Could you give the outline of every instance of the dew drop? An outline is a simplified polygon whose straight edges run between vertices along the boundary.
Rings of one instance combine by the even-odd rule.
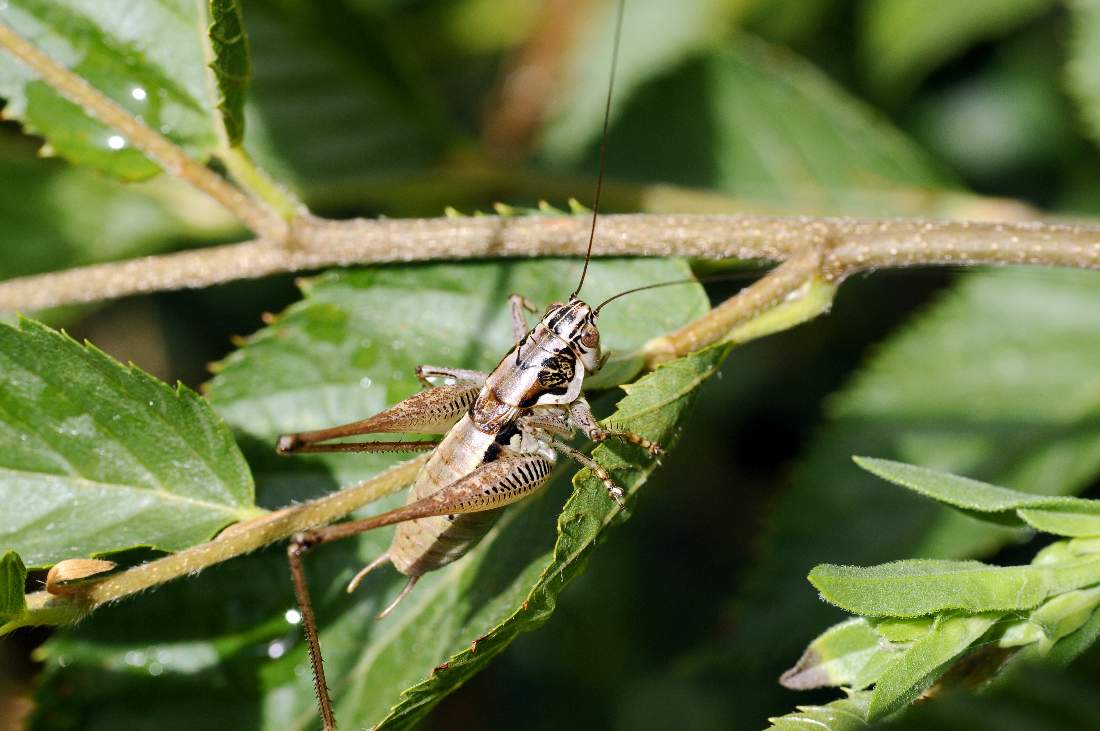
[[[164,666],[158,662],[152,662],[148,667],[148,673],[152,676],[158,676],[162,674],[164,670]]]
[[[107,143],[108,147],[113,150],[120,150],[125,146],[125,142],[124,138],[118,135],[113,135],[108,138]]]
[[[130,92],[131,96],[134,100],[141,101],[145,101],[147,98],[147,92],[143,88],[139,87],[133,87]]]
[[[277,659],[284,655],[287,648],[284,642],[276,640],[269,643],[266,650],[268,658]]]
[[[372,379],[368,376],[363,376],[359,382],[360,387],[365,389],[370,387],[373,383]]]
[[[284,615],[286,621],[292,625],[296,625],[300,623],[302,618],[300,612],[296,609],[287,609]]]
[[[145,658],[143,653],[131,650],[126,653],[125,658],[126,664],[133,666],[139,666],[145,664]]]

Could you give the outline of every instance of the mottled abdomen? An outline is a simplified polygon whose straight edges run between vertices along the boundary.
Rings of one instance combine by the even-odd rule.
[[[462,557],[487,533],[499,516],[502,508],[479,512],[459,514],[452,517],[442,516],[410,521],[398,525],[388,553],[393,564],[401,573],[411,576],[419,576],[439,568]],[[467,475],[482,465],[486,451],[493,443],[493,436],[482,432],[474,427],[467,414],[449,431],[420,472],[409,493],[407,503],[418,500]]]

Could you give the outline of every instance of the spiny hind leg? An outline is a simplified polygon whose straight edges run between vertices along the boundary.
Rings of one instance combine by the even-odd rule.
[[[434,388],[441,387],[430,381],[433,377],[438,378],[453,379],[456,384],[469,384],[479,387],[483,386],[489,375],[485,372],[468,369],[453,368],[440,366],[424,365],[417,365],[416,370],[416,377],[426,388]]]
[[[336,730],[336,722],[326,678],[316,618],[303,565],[302,558],[308,551],[324,543],[355,535],[351,533],[337,534],[330,529],[338,526],[329,526],[299,533],[292,536],[287,552],[293,588],[300,612],[303,632],[306,639],[309,658],[313,673],[315,690],[320,715],[325,731]],[[369,572],[390,561],[388,551],[377,558],[355,576],[348,587],[349,594]],[[389,613],[417,582],[419,576],[411,576],[402,590],[393,602],[379,614],[379,619]]]
[[[316,546],[356,535],[373,529],[406,521],[436,516],[487,511],[517,501],[531,494],[544,485],[552,467],[551,462],[539,454],[520,454],[507,450],[498,460],[480,466],[472,472],[426,497],[374,517],[317,528],[295,534],[288,547],[288,559],[295,595],[300,608],[322,721],[326,730],[336,728],[331,699],[325,677],[315,615],[302,562],[303,555]],[[388,551],[358,573],[347,588],[351,592],[367,573],[390,561]],[[380,616],[385,616],[412,589],[419,577],[411,576],[402,591]]]
[[[464,415],[479,394],[480,386],[470,382],[461,382],[447,386],[441,386],[420,392],[375,415],[363,420],[319,430],[284,435],[279,438],[276,448],[279,453],[331,451],[406,451],[410,449],[430,449],[436,442],[385,442],[350,444],[324,444],[332,440],[352,436],[380,433],[445,433]]]
[[[664,450],[658,443],[651,441],[640,435],[627,431],[608,429],[601,426],[592,413],[591,407],[584,398],[580,397],[569,406],[569,420],[572,425],[583,432],[589,439],[598,442],[613,438],[628,442],[644,449],[652,456],[656,457],[665,454]]]
[[[337,729],[329,690],[324,672],[323,659],[319,643],[317,624],[301,559],[302,555],[312,546],[301,534],[293,537],[288,547],[288,559],[294,592],[299,608],[302,620],[303,631],[306,638],[310,662],[313,671],[315,690],[323,727],[327,731]]]

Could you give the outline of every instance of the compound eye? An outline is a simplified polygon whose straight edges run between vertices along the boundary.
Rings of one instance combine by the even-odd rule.
[[[580,342],[586,349],[592,349],[598,346],[599,342],[599,332],[594,328],[588,328],[583,333]]]

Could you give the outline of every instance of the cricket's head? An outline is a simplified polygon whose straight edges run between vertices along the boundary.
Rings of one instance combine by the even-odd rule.
[[[542,320],[542,325],[566,344],[582,365],[587,373],[594,373],[600,369],[602,362],[599,332],[596,323],[598,316],[598,311],[576,297],[571,297],[567,303],[554,303],[549,306]]]

